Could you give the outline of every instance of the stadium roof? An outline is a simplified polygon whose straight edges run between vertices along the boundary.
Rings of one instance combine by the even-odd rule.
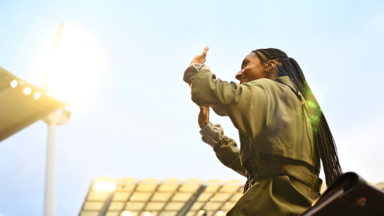
[[[176,179],[170,179],[162,181],[156,179],[150,178],[139,181],[132,178],[124,178],[119,180],[115,180],[110,178],[100,178],[93,181],[90,187],[80,212],[78,216],[179,216],[184,215],[188,216],[203,215],[211,216],[215,215],[224,215],[228,212],[243,194],[239,190],[245,182],[236,180],[224,182],[220,180],[211,180],[204,182],[200,180],[194,179],[183,181]]]
[[[5,139],[37,121],[45,117],[49,114],[61,108],[66,106],[66,103],[48,95],[45,91],[30,84],[20,79],[4,69],[0,67],[0,141]]]
[[[225,215],[234,205],[240,198],[243,194],[239,190],[245,182],[238,180],[232,180],[225,182],[218,180],[211,180],[204,182],[200,180],[194,179],[183,181],[176,179],[169,179],[162,181],[152,178],[145,179],[140,181],[133,178],[125,178],[118,180],[105,177],[94,180],[89,189],[79,214],[79,216],[205,216],[216,216]],[[384,182],[376,184],[371,184],[379,189],[384,190]],[[324,183],[321,192],[325,191],[326,187]]]

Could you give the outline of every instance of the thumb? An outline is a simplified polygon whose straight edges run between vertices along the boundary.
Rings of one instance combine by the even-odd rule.
[[[207,55],[207,53],[209,49],[209,47],[207,45],[204,49],[202,54],[205,55]]]

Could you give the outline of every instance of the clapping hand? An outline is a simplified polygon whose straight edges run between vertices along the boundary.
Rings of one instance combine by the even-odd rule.
[[[209,107],[200,107],[200,112],[198,118],[198,123],[200,127],[201,128],[205,127],[209,122]],[[191,64],[194,63],[198,63],[202,64],[206,62],[206,58],[209,48],[210,47],[206,46],[203,51],[200,55],[195,56],[191,62]]]
[[[191,62],[191,64],[194,63],[198,63],[202,64],[206,62],[206,59],[207,53],[209,49],[209,48],[210,47],[206,46],[203,51],[200,55],[195,56]]]

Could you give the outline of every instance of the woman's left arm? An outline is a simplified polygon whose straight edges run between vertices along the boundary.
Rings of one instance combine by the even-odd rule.
[[[237,146],[236,142],[232,139],[225,136],[224,136],[219,143],[214,146],[214,150],[218,159],[220,160],[222,164],[229,168],[246,177],[245,168],[241,166],[240,157],[240,150]]]
[[[240,160],[240,150],[234,140],[225,136],[224,137],[224,132],[223,127],[219,124],[214,124],[210,122],[199,131],[202,136],[202,140],[213,148],[217,157],[221,162],[223,164],[229,168],[244,176],[245,176],[245,170],[242,166]]]

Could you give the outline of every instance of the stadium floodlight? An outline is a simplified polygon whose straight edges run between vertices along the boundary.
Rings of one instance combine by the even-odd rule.
[[[93,50],[91,44],[91,39],[87,32],[78,26],[67,22],[61,24],[54,45],[48,67],[47,80],[48,90],[49,94],[73,106],[77,101],[78,95],[88,91],[89,86],[88,84],[94,75],[94,65]]]
[[[23,91],[25,95],[29,95],[32,91],[33,90],[29,87],[25,87]]]
[[[0,142],[32,124],[43,119],[54,111],[64,107],[68,104],[62,101],[52,97],[42,89],[35,86],[17,77],[8,71],[1,67],[0,68],[0,104],[5,106],[0,106]]]
[[[34,97],[36,100],[40,98],[41,97],[41,93],[40,92],[36,92],[34,95]]]
[[[93,187],[94,187],[94,190],[99,191],[114,191],[116,188],[116,183],[111,181],[99,181],[95,183]]]
[[[18,81],[17,80],[13,80],[13,82],[12,80],[10,84],[12,88],[14,88],[18,85]]]
[[[132,215],[130,211],[123,211],[121,215],[122,216],[131,216]]]
[[[86,90],[87,76],[91,76],[93,67],[92,54],[86,32],[79,27],[69,23],[65,22],[60,25],[48,64],[46,76],[44,80],[43,87],[49,95],[67,103],[64,109],[61,109],[47,116],[44,120],[48,125],[47,159],[46,164],[45,190],[44,205],[44,216],[55,216],[56,206],[56,126],[67,123],[69,120],[70,115],[73,110],[73,106],[76,102],[76,95],[82,94],[80,93]],[[41,96],[36,93],[34,98],[37,99]],[[25,95],[28,93],[24,91]]]

